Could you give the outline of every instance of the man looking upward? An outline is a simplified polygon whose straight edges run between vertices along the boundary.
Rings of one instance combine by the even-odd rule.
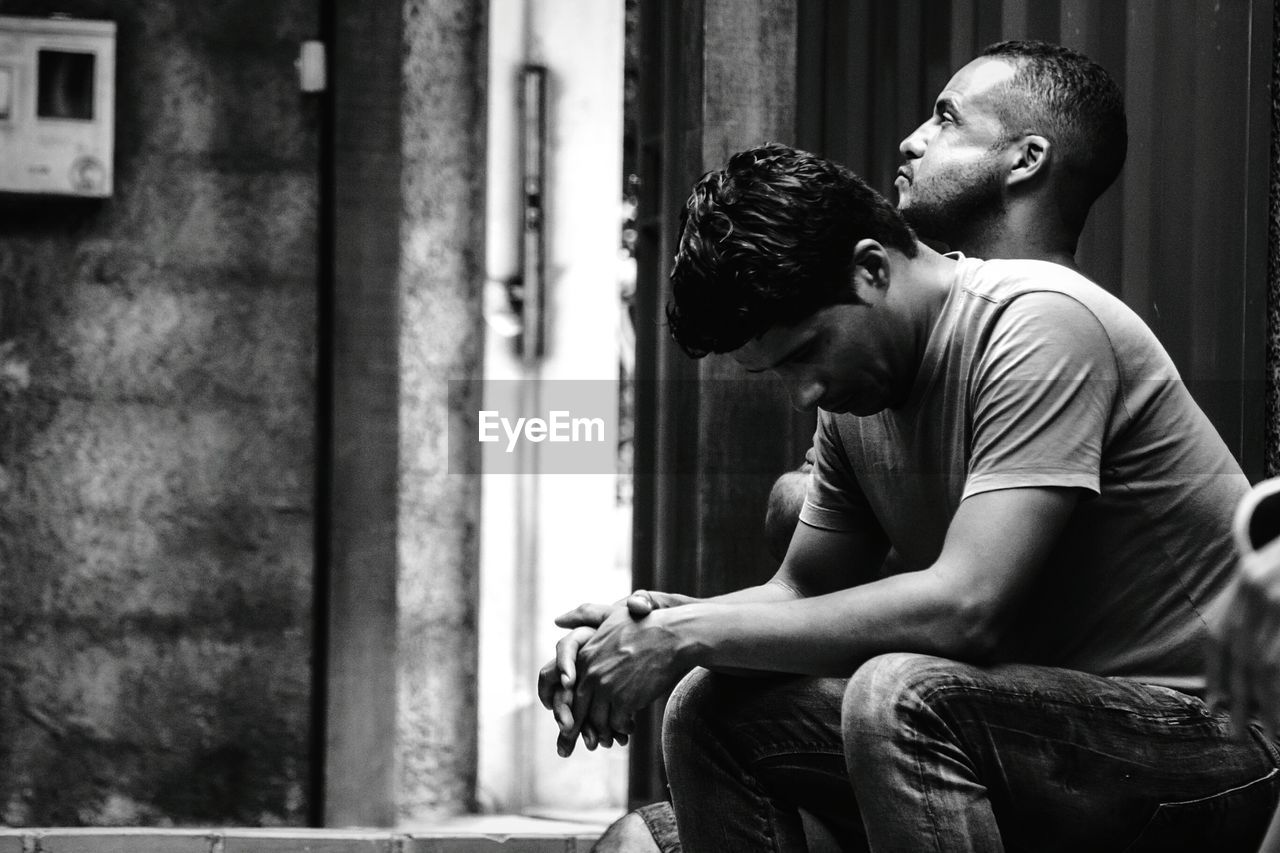
[[[1040,259],[1076,268],[1074,254],[1090,207],[1118,176],[1128,149],[1122,94],[1105,70],[1083,56],[1058,45],[1015,41],[991,45],[979,58],[960,69],[936,99],[933,114],[898,146],[905,160],[895,181],[899,211],[918,234],[974,257]],[[1012,168],[1006,154],[1015,157]]]

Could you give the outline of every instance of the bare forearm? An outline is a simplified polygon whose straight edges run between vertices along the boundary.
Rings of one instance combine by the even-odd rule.
[[[669,603],[666,607],[682,607],[689,605],[739,606],[778,603],[793,600],[799,597],[797,591],[776,579],[763,584],[734,591],[723,595],[700,599],[687,596],[680,596],[680,601]],[[747,677],[769,675],[769,671],[746,666],[714,665],[706,663],[701,664],[722,673]]]
[[[981,633],[971,629],[958,598],[940,589],[917,572],[817,597],[693,604],[662,615],[681,642],[683,659],[691,666],[821,675],[846,676],[869,657],[888,651],[915,651],[971,660],[982,655]]]
[[[790,601],[801,597],[797,590],[776,578],[766,583],[703,599],[692,599],[687,603],[699,603],[723,605],[764,604]]]
[[[999,641],[1079,498],[1075,490],[1029,488],[985,491],[963,501],[950,524],[942,552],[930,568],[899,573],[858,585],[832,590],[833,567],[871,565],[871,560],[856,558],[863,550],[829,533],[801,528],[780,573],[792,572],[809,597],[764,604],[691,605],[659,614],[674,639],[678,660],[691,666],[732,667],[816,675],[849,675],[867,659],[881,653],[898,651],[931,654],[974,663],[988,662],[998,654]]]

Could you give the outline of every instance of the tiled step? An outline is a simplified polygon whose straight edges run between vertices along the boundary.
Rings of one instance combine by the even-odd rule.
[[[394,830],[212,828],[208,829],[100,828],[26,828],[0,829],[0,853],[586,853],[604,829],[605,823],[552,820],[513,816],[476,816],[451,819],[419,827]]]

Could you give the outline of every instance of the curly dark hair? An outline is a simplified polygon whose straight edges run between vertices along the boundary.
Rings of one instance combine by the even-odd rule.
[[[735,350],[775,326],[798,323],[826,306],[858,302],[851,280],[853,248],[860,239],[872,238],[913,258],[918,251],[915,235],[894,207],[846,167],[815,155],[773,143],[734,154],[723,169],[709,172],[697,181],[682,213],[678,248],[671,273],[672,297],[666,311],[674,339],[692,358]]]
[[[1107,71],[1088,57],[1058,44],[1031,40],[1010,40],[988,46],[980,56],[1002,59],[1015,67],[1015,73],[1005,85],[1007,96],[1001,99],[1000,116],[1008,139],[1032,132],[1046,137],[1054,144],[1069,179],[1061,185],[1068,201],[1068,212],[1081,226],[1090,206],[1115,181],[1126,159],[1128,140],[1123,92]]]

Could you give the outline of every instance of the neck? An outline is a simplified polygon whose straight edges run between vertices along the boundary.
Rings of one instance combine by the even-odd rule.
[[[956,261],[941,254],[926,245],[921,244],[917,255],[908,261],[914,286],[906,290],[907,310],[913,329],[914,346],[917,356],[922,356],[925,347],[949,294],[954,280]]]
[[[1049,261],[1079,271],[1074,257],[1079,233],[1064,225],[1056,211],[1042,205],[1022,204],[1010,204],[1000,217],[982,223],[969,234],[959,236],[951,246],[969,256],[984,259],[1027,259]]]
[[[1029,239],[1027,235],[1015,235],[1004,233],[993,235],[986,239],[969,241],[955,247],[966,255],[984,259],[1025,259],[1047,261],[1059,264],[1079,272],[1074,253],[1075,247],[1074,241],[1069,242],[1050,239],[1041,240]]]
[[[897,398],[890,403],[890,408],[897,408],[908,400],[931,335],[947,299],[954,281],[956,261],[921,243],[916,256],[909,258],[895,250],[890,250],[892,283],[887,294],[891,305],[884,318],[895,325],[894,339],[898,342],[893,357]]]

